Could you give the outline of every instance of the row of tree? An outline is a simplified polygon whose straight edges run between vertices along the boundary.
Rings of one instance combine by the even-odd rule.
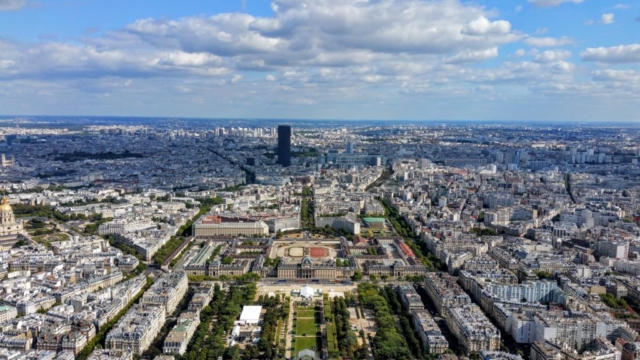
[[[381,201],[387,215],[387,219],[391,222],[397,233],[404,237],[405,241],[414,253],[430,271],[435,271],[445,269],[446,271],[446,264],[442,264],[437,257],[428,251],[426,243],[416,236],[404,217],[399,214],[395,208],[391,205],[387,199],[382,198]]]
[[[264,262],[264,266],[268,267],[269,266],[277,267],[281,260],[281,258],[279,257],[274,258],[276,259],[272,259],[268,257],[266,257]]]
[[[340,355],[344,358],[366,359],[368,356],[368,350],[366,345],[358,346],[357,341],[357,337],[352,329],[349,321],[350,317],[350,314],[347,303],[344,297],[334,297],[332,304],[335,328],[338,341],[337,343],[340,351]]]
[[[282,358],[284,353],[280,352],[276,343],[277,328],[279,320],[285,321],[288,317],[288,306],[285,311],[282,306],[281,296],[270,297],[266,296],[258,299],[258,303],[264,306],[267,310],[263,318],[262,331],[260,339],[256,345],[246,347],[242,355],[242,359],[269,359]]]
[[[235,275],[231,276],[227,275],[220,275],[218,278],[204,275],[188,275],[189,282],[217,281],[229,281],[234,280],[239,283],[251,283],[256,281],[260,279],[260,275],[256,273],[251,272],[240,275]]]
[[[403,307],[399,298],[399,295],[390,284],[379,290],[381,296],[386,299],[394,315],[398,316],[400,326],[399,331],[407,342],[408,346],[412,353],[414,359],[429,360],[434,359],[429,355],[427,354],[427,350],[424,345],[415,335],[414,329],[412,328],[411,323],[412,314]]]
[[[155,264],[160,265],[186,240],[182,237],[178,236],[173,236],[156,252],[153,259]]]
[[[222,203],[222,199],[218,197],[210,197],[206,198],[199,198],[197,199],[201,204],[199,212],[191,219],[186,223],[180,227],[176,233],[178,236],[173,237],[158,250],[154,257],[154,263],[161,265],[166,259],[170,255],[183,243],[184,237],[188,237],[192,235],[192,226],[194,221],[210,211],[212,206]]]
[[[217,283],[214,289],[214,295],[210,303],[201,312],[200,317],[201,323],[198,327],[189,345],[187,352],[183,355],[174,355],[177,360],[202,360],[217,359],[222,356],[225,359],[241,360],[240,354],[240,350],[237,345],[232,347],[226,347],[224,337],[230,330],[241,312],[243,305],[251,304],[256,293],[256,283],[251,283],[244,286],[239,286],[231,285],[226,296]]]
[[[377,333],[372,343],[374,350],[375,359],[409,359],[413,357],[405,338],[401,335],[396,326],[396,321],[390,309],[390,307],[385,297],[381,296],[377,285],[366,283],[361,283],[357,285],[360,302],[364,307],[372,310],[378,327]]]
[[[63,214],[56,210],[52,207],[48,205],[36,205],[14,204],[12,206],[14,214],[17,218],[32,217],[44,217],[62,222],[65,222],[75,220],[82,220],[87,218],[84,214],[75,214],[67,215]]]

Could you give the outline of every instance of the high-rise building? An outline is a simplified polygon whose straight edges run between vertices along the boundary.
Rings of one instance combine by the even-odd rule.
[[[278,163],[285,167],[290,166],[291,162],[291,127],[288,125],[278,125],[278,145],[277,149]]]
[[[354,144],[351,142],[347,143],[347,145],[346,150],[347,154],[353,154],[354,152]]]

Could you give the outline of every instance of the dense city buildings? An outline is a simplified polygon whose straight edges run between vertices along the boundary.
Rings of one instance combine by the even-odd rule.
[[[167,123],[138,125],[90,125],[75,131],[0,127],[0,146],[7,159],[0,176],[6,195],[0,206],[1,267],[0,348],[8,356],[74,357],[129,360],[135,356],[190,354],[205,325],[228,335],[216,340],[223,356],[236,345],[249,357],[252,346],[265,346],[260,336],[272,337],[274,298],[293,297],[289,317],[304,320],[307,310],[292,310],[297,306],[319,306],[325,324],[349,324],[356,339],[370,339],[353,346],[352,358],[360,345],[372,352],[377,343],[375,326],[386,326],[385,316],[360,303],[357,285],[372,284],[400,326],[396,330],[414,356],[482,356],[494,359],[631,359],[637,357],[640,302],[640,202],[638,133],[631,127],[583,128],[563,127],[565,133],[544,126],[468,125],[372,125],[328,126],[294,122],[284,129],[271,122],[241,122],[212,126],[196,121],[181,129]],[[225,329],[215,329],[220,310],[237,310],[223,305],[230,287],[245,288],[255,280],[259,294],[241,304],[253,315],[250,325],[238,310]],[[297,348],[285,333],[283,354],[320,354],[326,349]],[[89,348],[99,335],[106,349]],[[323,341],[332,335],[331,329],[320,332]]]

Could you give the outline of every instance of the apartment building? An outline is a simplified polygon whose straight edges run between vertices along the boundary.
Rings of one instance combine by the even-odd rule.
[[[448,327],[458,340],[460,345],[464,347],[467,353],[478,352],[483,350],[494,351],[499,349],[500,343],[500,333],[497,328],[493,325],[479,307],[474,304],[458,307],[448,307],[449,316],[446,317]]]
[[[164,306],[167,315],[170,315],[175,309],[186,293],[188,288],[188,279],[187,274],[183,271],[177,271],[172,273],[166,274],[159,278],[143,295],[140,302],[142,304],[155,304]]]
[[[412,310],[412,320],[414,327],[417,331],[416,332],[423,343],[428,354],[441,354],[447,351],[449,344],[445,337],[441,333],[439,328],[427,310],[422,309],[420,310]]]
[[[454,277],[448,274],[440,272],[438,273],[427,273],[425,280],[425,289],[430,298],[437,310],[439,315],[447,317],[448,312],[445,310],[449,307],[459,307],[471,304],[471,299],[456,282]]]
[[[136,355],[141,355],[150,345],[164,324],[166,311],[164,305],[148,304],[136,304],[120,319],[111,331],[106,335],[105,342],[105,348],[112,350],[130,350]]]
[[[163,345],[163,353],[168,354],[178,354],[182,355],[186,352],[188,344],[200,323],[199,312],[185,312],[180,315],[175,326],[169,333],[165,339]]]
[[[407,310],[424,310],[424,304],[420,296],[414,288],[410,285],[399,285],[396,289],[400,295],[400,298],[403,305]]]

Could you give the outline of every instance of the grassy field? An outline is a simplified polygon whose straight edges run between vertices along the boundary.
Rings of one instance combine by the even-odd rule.
[[[295,355],[296,357],[301,350],[311,349],[317,352],[320,348],[320,341],[319,337],[315,336],[309,336],[307,337],[296,337],[295,346]]]
[[[304,318],[302,319],[298,318],[296,322],[296,335],[301,337],[304,333],[308,336],[315,336],[315,335],[318,330],[317,331],[315,320],[312,318],[308,318],[310,319]]]
[[[50,248],[52,242],[67,241],[70,239],[68,234],[64,233],[54,233],[56,234],[41,235],[37,236],[33,236],[32,239],[36,242],[44,245],[48,248]]]
[[[295,315],[299,318],[315,318],[315,311],[313,310],[298,310],[296,311],[297,315]]]
[[[314,307],[306,307],[300,306],[293,309],[296,313],[296,322],[295,333],[296,333],[294,349],[294,356],[298,355],[299,351],[310,349],[314,350],[317,353],[321,347],[321,338],[315,335],[320,329],[320,325],[316,318],[318,318]]]

